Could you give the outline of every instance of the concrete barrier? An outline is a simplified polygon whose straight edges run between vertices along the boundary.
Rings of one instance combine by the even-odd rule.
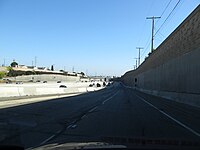
[[[1,84],[0,87],[0,97],[11,97],[28,96],[33,96],[46,95],[63,94],[80,93],[89,92],[98,90],[103,88],[92,87],[88,87],[90,83],[78,82],[79,83],[73,82],[69,82],[71,83],[59,83],[61,84],[55,83],[46,83],[48,84],[40,83],[32,83],[19,85],[13,84]],[[65,85],[68,87],[66,88],[62,88],[58,87],[61,85]]]
[[[13,87],[8,87],[10,88],[6,87],[0,87],[0,97],[6,97],[10,96],[8,97],[15,96],[20,96],[20,94],[22,91],[22,89],[21,88]]]
[[[199,94],[185,93],[169,92],[165,91],[149,90],[136,88],[138,89],[135,89],[145,93],[153,95],[164,98],[170,100],[171,100],[182,103],[188,104],[196,107],[200,107],[200,96]]]
[[[87,92],[87,88],[85,87],[81,88],[78,88],[78,91],[81,92]]]

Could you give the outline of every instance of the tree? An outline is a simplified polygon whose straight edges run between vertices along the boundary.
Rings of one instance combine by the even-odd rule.
[[[55,66],[51,65],[51,71],[54,71],[54,67]]]
[[[14,61],[13,61],[10,66],[13,67],[19,66],[18,65],[18,63]]]
[[[83,72],[79,73],[83,75],[81,76],[85,76],[85,73]]]

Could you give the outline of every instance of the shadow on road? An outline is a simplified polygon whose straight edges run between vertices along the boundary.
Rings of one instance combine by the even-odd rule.
[[[104,95],[109,95],[115,88],[111,87],[105,88],[97,91],[93,91],[86,93],[79,94],[79,95],[53,99],[32,103],[6,108],[0,108],[0,145],[15,145],[22,146],[27,148],[38,145],[50,136],[56,134],[56,136],[60,134],[55,132],[60,132],[66,128],[74,119],[84,115],[84,113],[89,111],[92,108],[99,103]]]

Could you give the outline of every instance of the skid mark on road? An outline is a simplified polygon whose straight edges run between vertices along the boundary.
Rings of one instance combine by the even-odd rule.
[[[200,137],[200,133],[199,133],[186,125],[180,121],[171,116],[165,112],[161,110],[152,104],[147,101],[143,98],[135,94],[136,96],[144,102],[158,111],[164,115],[178,124],[192,133],[197,136]]]

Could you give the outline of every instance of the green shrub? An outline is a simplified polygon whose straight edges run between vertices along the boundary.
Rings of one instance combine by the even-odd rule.
[[[0,72],[0,79],[1,79],[6,76],[6,72]]]

